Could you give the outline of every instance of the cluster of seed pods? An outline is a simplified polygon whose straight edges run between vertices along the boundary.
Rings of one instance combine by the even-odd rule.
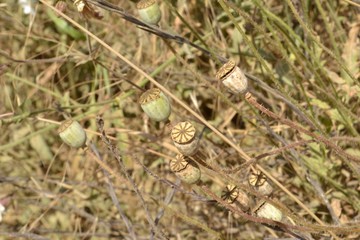
[[[223,195],[222,194],[224,200],[228,201],[228,203],[237,205],[243,210],[248,211],[251,206],[251,211],[255,214],[260,217],[266,218],[277,221],[281,221],[283,217],[282,212],[274,206],[263,199],[257,202],[255,206],[253,205],[253,201],[240,189],[233,185],[227,185]],[[222,81],[223,85],[231,92],[235,94],[244,94],[242,95],[250,94],[248,91],[248,81],[245,75],[241,69],[236,65],[235,61],[229,60],[220,68],[216,74],[216,78]],[[249,184],[255,191],[264,196],[269,196],[273,193],[273,188],[269,182],[266,176],[260,171],[256,170],[252,170],[249,176],[248,180]]]
[[[201,178],[201,171],[198,163],[193,160],[199,151],[199,138],[196,129],[192,123],[188,121],[182,121],[173,126],[171,132],[171,138],[174,144],[180,153],[169,163],[170,169],[179,179],[188,184],[197,184]],[[254,206],[253,200],[244,192],[235,185],[230,184],[223,190],[222,199],[238,207],[244,211],[251,211],[258,216],[278,221],[282,220],[282,213],[276,207],[265,201],[260,201]],[[143,93],[139,99],[139,103],[142,109],[151,120],[158,121],[168,121],[171,111],[171,105],[167,96],[159,88],[151,88]],[[235,94],[244,94],[248,93],[248,80],[242,71],[233,60],[229,60],[220,68],[216,74],[216,78],[220,80],[229,91]],[[75,148],[84,147],[87,139],[85,131],[77,121],[70,119],[63,122],[58,131],[60,138],[68,145]],[[157,24],[161,18],[161,14],[158,4],[153,0],[140,1],[137,6],[140,15],[142,19],[150,24]],[[250,186],[259,193],[265,196],[270,196],[273,191],[273,189],[266,177],[259,171],[254,170],[250,173],[248,181]]]
[[[176,156],[175,160],[170,161],[170,170],[176,174],[182,181],[191,184],[195,184],[200,180],[201,172],[199,167],[196,162],[188,157],[191,156],[197,152],[199,139],[196,135],[196,128],[189,122],[181,122],[172,127],[171,136],[174,144],[181,153]],[[170,102],[166,95],[161,92],[159,88],[153,88],[141,94],[139,102],[141,107],[149,118],[155,121],[167,121],[171,113],[171,107]]]

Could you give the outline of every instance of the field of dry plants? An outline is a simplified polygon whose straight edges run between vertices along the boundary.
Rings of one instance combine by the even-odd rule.
[[[0,239],[360,239],[360,0],[157,0],[22,0],[2,0],[0,7]]]

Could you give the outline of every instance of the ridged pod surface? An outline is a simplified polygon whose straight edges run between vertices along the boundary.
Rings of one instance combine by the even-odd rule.
[[[221,80],[225,87],[231,91],[232,93],[239,94],[247,92],[248,86],[248,81],[246,77],[240,68],[236,66],[236,63],[232,60],[230,60],[222,66],[218,71],[216,74],[216,78],[220,80]]]
[[[269,203],[265,201],[262,201],[256,208],[255,212],[257,216],[269,219],[276,221],[281,221],[283,217],[283,216],[282,212],[277,208]]]
[[[169,101],[167,97],[163,93],[160,89],[156,88],[152,88],[143,93],[140,97],[139,102],[144,112],[148,115],[150,119],[157,121],[163,121],[167,120],[171,113],[171,106]]]
[[[86,133],[82,127],[77,121],[70,119],[63,121],[58,130],[58,133],[63,142],[72,147],[77,148],[84,147],[87,139]]]
[[[138,10],[140,18],[145,22],[152,25],[157,25],[159,22],[161,18],[161,13],[160,8],[156,0],[140,0],[142,1],[138,2],[136,6]]]

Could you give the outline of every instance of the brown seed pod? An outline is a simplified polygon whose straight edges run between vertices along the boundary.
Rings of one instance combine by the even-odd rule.
[[[254,212],[258,217],[261,217],[269,219],[276,221],[280,221],[283,219],[283,215],[281,211],[277,208],[271,204],[263,200],[261,200],[254,209],[253,213]]]
[[[172,129],[171,133],[171,137],[173,141],[174,144],[181,153],[187,156],[191,156],[195,154],[198,150],[199,143],[199,139],[196,135],[196,130],[194,126],[190,122],[186,121],[185,122],[181,122],[175,125]]]
[[[223,200],[228,202],[230,204],[234,204],[244,211],[248,211],[250,209],[251,201],[247,194],[237,187],[237,186],[230,184],[228,185],[227,185],[223,192],[222,196],[221,196]]]
[[[97,19],[102,19],[103,17],[102,13],[94,6],[85,0],[74,0],[73,3],[75,7],[76,7],[78,12],[82,14],[85,18],[89,19],[93,17]]]
[[[273,188],[268,181],[266,176],[260,171],[258,170],[254,170],[256,171],[251,171],[251,172],[248,178],[249,184],[259,193],[263,195],[269,195],[273,192]]]
[[[223,84],[232,92],[236,94],[243,93],[247,92],[248,85],[248,81],[246,77],[240,68],[236,66],[236,63],[232,60],[230,60],[222,66],[218,71],[216,74],[216,78],[222,81]]]
[[[176,160],[174,160],[170,161],[170,170],[176,174],[179,178],[181,180],[189,184],[193,184],[197,183],[200,179],[201,175],[201,173],[200,169],[197,164],[188,157],[181,154],[176,155]]]
[[[78,11],[78,12],[82,12],[84,9],[86,5],[86,1],[82,0],[74,0],[73,3],[76,7]]]
[[[148,115],[150,119],[157,121],[163,121],[167,120],[171,113],[171,107],[170,103],[168,99],[160,89],[156,88],[152,88],[143,93],[140,97],[139,102],[144,112]]]
[[[67,4],[64,0],[60,0],[56,2],[55,7],[56,9],[63,13],[65,13],[67,8]]]

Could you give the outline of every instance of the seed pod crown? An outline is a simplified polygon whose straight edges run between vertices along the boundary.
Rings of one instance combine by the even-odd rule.
[[[269,182],[268,182],[267,178],[261,171],[257,170],[251,172],[248,178],[249,184],[258,192],[264,195],[269,195],[273,192],[273,188]]]
[[[171,133],[171,137],[173,141],[174,144],[181,153],[187,156],[191,156],[197,152],[198,151],[198,147],[199,139],[196,135],[196,130],[192,123],[188,122],[189,121],[185,121],[177,124],[173,127]]]
[[[181,180],[189,184],[193,184],[197,183],[200,179],[201,175],[200,169],[197,164],[188,157],[181,154],[176,155],[176,160],[174,160],[170,161],[170,170],[174,172]]]

